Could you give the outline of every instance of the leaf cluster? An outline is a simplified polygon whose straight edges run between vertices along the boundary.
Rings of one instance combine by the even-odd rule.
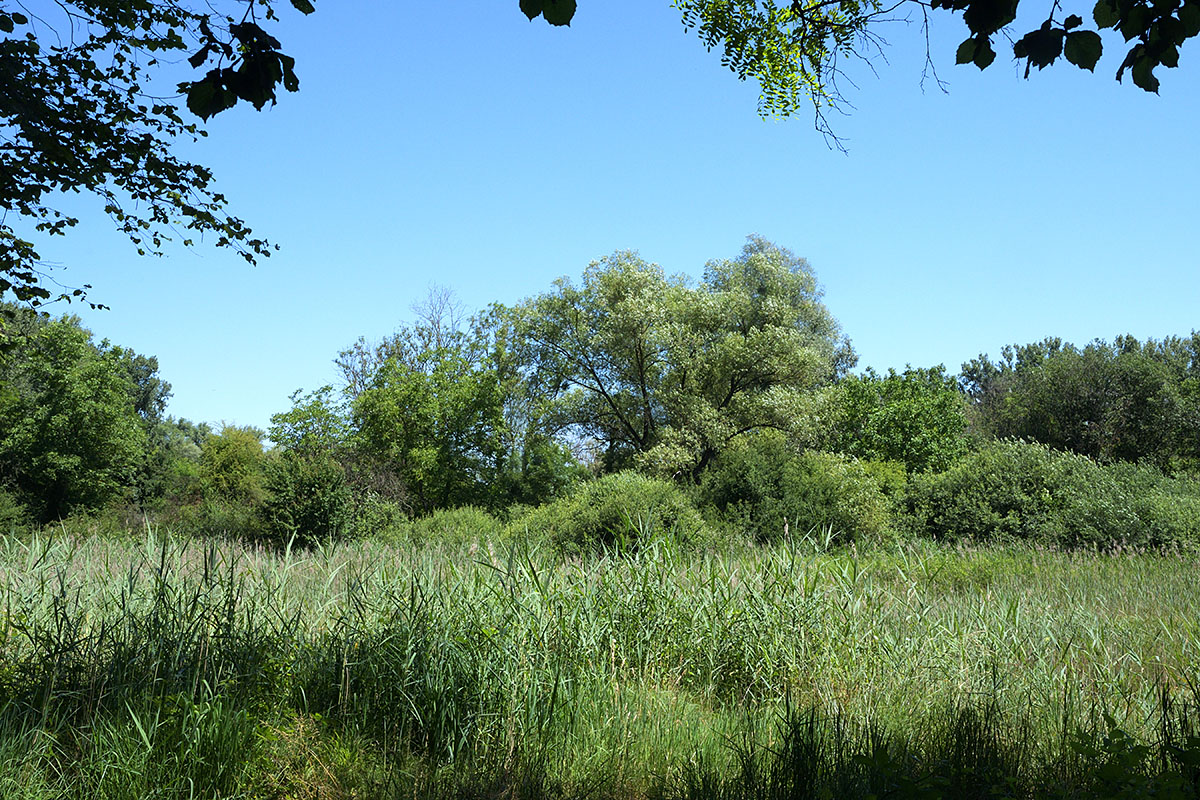
[[[214,10],[194,11],[173,2],[122,0],[70,0],[35,18],[11,10],[6,0],[0,6],[0,205],[15,214],[22,227],[0,222],[0,296],[10,291],[15,299],[36,305],[53,298],[35,238],[64,235],[79,219],[56,208],[56,198],[64,193],[89,193],[99,197],[104,211],[140,254],[162,254],[165,243],[177,239],[188,245],[206,234],[215,237],[216,246],[229,248],[250,262],[270,254],[272,246],[226,210],[226,198],[214,189],[212,171],[171,152],[175,139],[202,137],[205,131],[184,119],[174,100],[155,92],[151,83],[164,58],[197,48],[189,60],[196,68],[213,56],[220,63],[201,80],[184,84],[190,110],[205,118],[244,99],[257,108],[274,99],[277,84],[294,91],[298,86],[291,59],[278,51],[279,43],[257,24],[258,9],[274,20],[271,5],[260,0],[229,0],[244,11],[240,20]],[[67,299],[84,297],[87,286],[61,293]],[[306,13],[314,10],[308,0],[293,0],[292,5]]]

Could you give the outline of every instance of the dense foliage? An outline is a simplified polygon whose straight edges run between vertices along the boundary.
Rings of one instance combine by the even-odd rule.
[[[1117,337],[1112,344],[1099,340],[1080,348],[1053,338],[1023,346],[1007,346],[997,362],[982,356],[963,366],[963,385],[974,403],[977,423],[982,432],[998,437],[1022,437],[1103,461],[1149,461],[1164,467],[1195,466],[1200,460],[1200,334],[1141,342],[1129,336]]]
[[[910,483],[907,494],[915,529],[941,539],[974,541],[1020,539],[1064,547],[1110,547],[1117,544],[1138,547],[1157,547],[1182,543],[1200,544],[1200,483],[1193,479],[1167,479],[1151,467],[1106,467],[1080,455],[1053,450],[1041,445],[1008,440],[990,444],[961,460],[945,472],[918,476]]]
[[[906,369],[902,374],[891,370],[884,377],[869,369],[862,375],[851,376],[837,385],[831,404],[832,425],[826,445],[829,449],[866,459],[902,463],[908,472],[941,471],[967,452],[967,404],[954,379],[941,366],[931,369]]]
[[[723,453],[701,479],[698,494],[702,504],[715,510],[726,525],[749,534],[759,541],[772,542],[812,535],[822,540],[844,542],[878,537],[890,521],[890,505],[880,486],[866,466],[855,459],[836,454],[797,450],[778,432],[765,432],[748,438]]]
[[[851,374],[854,356],[804,259],[753,236],[736,259],[709,261],[699,282],[673,276],[629,251],[590,264],[579,286],[563,278],[548,292],[469,317],[446,290],[435,290],[410,323],[375,344],[362,338],[336,356],[342,385],[293,394],[290,408],[273,416],[268,431],[225,424],[218,429],[164,416],[169,389],[154,358],[92,338],[71,316],[56,320],[5,306],[0,373],[0,526],[20,528],[87,514],[119,529],[152,518],[180,532],[304,546],[350,537],[540,540],[563,552],[633,551],[663,537],[696,549],[731,540],[867,542],[922,535],[952,541],[1023,540],[1064,547],[1200,546],[1200,334],[1142,342],[1127,336],[1078,347],[1052,339],[976,358],[954,377],[943,366]]]
[[[131,375],[134,358],[126,351],[93,341],[90,333],[71,318],[48,322],[29,313],[19,313],[8,325],[13,346],[0,350],[0,483],[8,487],[39,521],[55,520],[77,508],[96,508],[132,492],[149,444],[138,404],[144,397]],[[159,409],[145,408],[147,416]]]
[[[550,413],[559,428],[599,444],[605,469],[619,469],[636,464],[669,475],[686,475],[696,480],[715,456],[741,436],[760,428],[794,429],[814,389],[829,383],[854,363],[854,355],[832,315],[822,303],[814,275],[804,260],[758,237],[751,237],[738,259],[709,262],[700,285],[693,288],[683,277],[668,278],[660,268],[627,251],[588,266],[580,287],[561,279],[553,292],[535,297],[513,310],[518,340],[523,344],[522,359],[549,389]]]

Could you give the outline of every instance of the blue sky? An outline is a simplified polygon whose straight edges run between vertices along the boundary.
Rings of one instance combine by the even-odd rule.
[[[672,273],[699,275],[706,260],[736,256],[747,234],[758,233],[808,258],[826,291],[825,300],[861,355],[860,367],[958,366],[978,354],[1053,334],[1078,343],[1122,333],[1157,337],[1199,329],[1200,261],[1195,244],[1200,197],[1198,56],[1185,48],[1179,70],[1161,70],[1161,97],[1112,80],[1119,58],[1114,41],[1093,76],[1063,62],[1025,81],[1003,54],[987,72],[953,65],[955,47],[965,34],[960,17],[932,15],[932,55],[949,94],[921,79],[925,40],[917,20],[880,29],[891,45],[870,65],[847,61],[849,115],[831,119],[850,152],[831,150],[804,113],[788,122],[757,117],[757,86],[736,81],[683,25],[665,0],[583,0],[569,30],[526,21],[514,0],[462,0],[434,4],[321,2],[311,18],[282,7],[278,36],[296,60],[302,90],[261,113],[241,107],[212,120],[209,138],[184,150],[213,168],[234,212],[283,249],[256,267],[206,246],[140,259],[87,198],[71,202],[85,220],[68,238],[41,246],[43,257],[66,266],[60,281],[92,284],[92,299],[112,308],[99,313],[73,308],[98,335],[159,358],[162,374],[175,388],[168,412],[196,420],[266,426],[293,390],[336,381],[331,359],[358,337],[381,338],[406,321],[433,283],[453,289],[467,308],[521,300],[617,249],[634,249]]]

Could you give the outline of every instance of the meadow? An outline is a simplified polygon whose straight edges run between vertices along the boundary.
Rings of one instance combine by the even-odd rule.
[[[656,538],[632,553],[570,556],[530,541],[404,542],[367,539],[302,550],[172,536],[160,529],[114,538],[66,530],[3,539],[0,548],[3,623],[0,627],[0,798],[298,798],[501,797],[691,798],[1200,797],[1200,600],[1194,551],[1059,551],[1027,545],[955,547],[922,541],[831,549],[817,537],[696,552]]]

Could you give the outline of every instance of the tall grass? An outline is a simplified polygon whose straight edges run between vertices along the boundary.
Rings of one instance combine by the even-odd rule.
[[[924,544],[857,552],[794,546],[686,555],[663,540],[626,557],[564,559],[530,544],[506,551],[481,543],[450,547],[359,542],[305,552],[258,549],[235,543],[85,538],[0,540],[0,795],[5,797],[600,796],[1088,796],[1105,764],[1117,788],[1149,786],[1163,796],[1197,797],[1195,707],[1200,701],[1200,603],[1193,555],[1068,553],[1031,549],[956,550]]]

